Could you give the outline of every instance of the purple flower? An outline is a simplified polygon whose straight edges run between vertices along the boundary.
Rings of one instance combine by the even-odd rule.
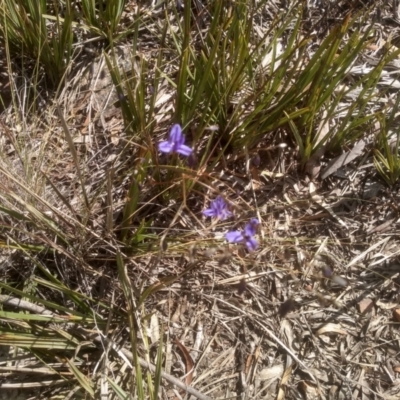
[[[258,219],[252,218],[246,225],[242,234],[240,231],[232,231],[227,233],[226,236],[227,241],[233,243],[244,243],[249,251],[253,251],[257,249],[258,245],[257,241],[253,237],[256,233],[257,227],[259,223]]]
[[[179,124],[175,124],[171,129],[168,140],[163,142],[159,143],[158,148],[161,152],[166,153],[178,153],[185,156],[189,156],[193,150],[188,146],[184,144],[185,138],[182,132],[181,126]]]
[[[224,199],[220,196],[219,196],[213,201],[212,201],[209,208],[203,211],[203,215],[207,217],[213,217],[218,218],[222,220],[224,220],[232,216],[232,212],[228,209],[228,206]]]

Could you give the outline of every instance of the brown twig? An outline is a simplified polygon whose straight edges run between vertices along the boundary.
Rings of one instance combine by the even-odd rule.
[[[211,400],[211,398],[201,393],[192,387],[187,385],[183,382],[177,378],[173,376],[162,371],[161,374],[162,378],[166,379],[169,383],[174,385],[201,400]],[[98,336],[93,340],[97,343],[104,345],[111,345],[112,348],[118,347],[114,342],[107,338]],[[149,363],[142,358],[138,357],[139,362],[142,368],[147,368],[150,372],[155,373],[156,369],[154,365]],[[133,362],[134,360],[133,354],[128,350],[124,348],[119,349],[129,361]]]

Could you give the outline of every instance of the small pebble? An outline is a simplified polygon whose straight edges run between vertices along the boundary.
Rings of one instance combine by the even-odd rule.
[[[396,308],[398,309],[394,309],[393,312],[393,316],[395,320],[395,321],[400,322],[400,308]]]
[[[360,314],[365,314],[372,310],[373,308],[374,303],[372,299],[367,298],[362,300],[357,304],[357,309]]]

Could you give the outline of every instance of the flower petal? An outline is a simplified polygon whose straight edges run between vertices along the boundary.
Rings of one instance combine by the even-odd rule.
[[[249,251],[255,251],[258,247],[258,243],[255,239],[250,237],[251,238],[247,238],[245,244]]]
[[[232,212],[226,209],[225,209],[221,211],[220,215],[220,219],[223,220],[224,220],[232,216],[233,215]]]
[[[232,215],[231,211],[229,211],[228,206],[228,205],[222,196],[217,196],[217,197],[210,205],[212,209],[213,209],[220,219],[224,220]]]
[[[210,203],[210,208],[205,210],[203,213],[204,215],[212,217],[216,217],[222,220],[226,219],[232,215],[231,211],[229,211],[228,207],[226,202],[222,196],[217,196],[217,198]]]
[[[222,196],[219,195],[213,202],[213,204],[214,204],[219,207],[225,207],[226,205],[225,201]]]
[[[181,126],[178,124],[176,124],[172,126],[169,136],[169,141],[177,146],[179,146],[183,144],[184,142],[184,135],[183,137]]]
[[[207,209],[203,211],[203,215],[209,217],[215,217],[216,215],[215,210],[214,210],[210,208],[208,209]]]
[[[190,147],[182,144],[178,146],[175,146],[174,150],[178,153],[185,156],[189,156],[193,151]]]
[[[250,237],[255,235],[256,233],[257,227],[259,224],[259,223],[258,219],[254,218],[252,218],[246,225],[244,229],[244,231],[245,235]]]
[[[234,243],[238,243],[243,242],[244,238],[241,232],[237,231],[233,231],[226,233],[225,237],[228,242]]]
[[[158,144],[158,150],[164,153],[171,153],[173,149],[173,144],[171,142],[167,141],[163,141]]]

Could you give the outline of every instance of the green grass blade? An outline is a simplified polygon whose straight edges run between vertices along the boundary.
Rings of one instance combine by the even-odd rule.
[[[69,360],[65,360],[77,380],[82,388],[89,394],[91,398],[94,398],[94,392],[93,387],[94,385],[92,381],[88,379],[88,377],[82,374],[82,373],[76,366],[73,361]]]

